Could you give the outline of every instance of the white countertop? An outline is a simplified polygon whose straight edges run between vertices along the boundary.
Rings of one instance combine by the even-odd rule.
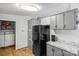
[[[75,46],[70,45],[63,42],[56,41],[56,42],[55,42],[50,41],[46,43],[49,44],[49,45],[57,47],[63,49],[67,51],[78,55],[78,53],[79,49]]]

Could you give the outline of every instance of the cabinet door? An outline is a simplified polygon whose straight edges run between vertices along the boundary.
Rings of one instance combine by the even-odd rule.
[[[74,56],[75,54],[70,53],[66,51],[63,51],[64,56]]]
[[[32,20],[28,20],[28,30],[32,30],[32,26],[33,26],[35,21],[33,20],[35,19],[30,19]]]
[[[56,29],[56,25],[57,27],[56,22],[56,16],[51,16],[50,25],[51,30],[52,29]]]
[[[47,45],[47,56],[53,56],[54,54],[54,47],[53,47],[49,45]]]
[[[32,31],[29,30],[28,33],[28,40],[32,40]]]
[[[28,20],[28,30],[31,30],[31,20]]]
[[[34,25],[40,25],[41,24],[41,20],[37,18],[38,19],[34,19]]]
[[[74,29],[75,27],[75,23],[74,14],[74,10],[70,10],[72,11],[65,12],[64,15],[64,29]]]
[[[54,47],[54,56],[62,56],[62,50],[58,48]]]
[[[0,32],[0,47],[4,47],[4,43],[5,45],[4,40],[4,32]]]
[[[49,25],[50,23],[50,17],[44,17],[46,18],[41,18],[41,25]]]
[[[58,14],[57,16],[56,14],[57,22],[57,29],[63,29],[63,14]]]
[[[5,35],[5,47],[8,46],[14,45],[14,36],[13,32],[6,32]]]
[[[33,42],[30,40],[28,40],[28,48],[31,48],[32,49]]]

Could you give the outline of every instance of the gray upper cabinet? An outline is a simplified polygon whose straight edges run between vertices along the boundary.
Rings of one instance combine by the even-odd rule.
[[[56,14],[57,24],[57,29],[63,29],[64,25],[63,27],[63,14],[58,14],[57,16]]]
[[[75,22],[76,24],[75,20],[77,20],[73,17],[75,17],[74,12],[74,10],[66,12],[64,14],[64,29],[74,29],[75,27]]]
[[[76,28],[76,23],[77,19],[78,9],[72,9],[74,10],[70,10],[62,13],[57,14],[53,16],[51,16],[50,26],[52,26],[49,28],[54,29],[58,29],[71,30]]]
[[[50,23],[50,17],[43,17],[45,18],[41,18],[41,25],[49,25]]]
[[[31,20],[28,20],[28,30],[31,30],[31,26],[32,22]]]
[[[37,19],[32,19],[32,26],[36,25],[40,25],[40,20],[36,18]]]
[[[56,21],[56,16],[51,16],[50,23],[50,28],[52,29],[56,29],[57,26]]]
[[[55,16],[51,16],[50,26],[52,26],[49,28],[54,29],[63,29],[64,26],[63,21],[63,14],[61,13],[62,14],[58,14]]]

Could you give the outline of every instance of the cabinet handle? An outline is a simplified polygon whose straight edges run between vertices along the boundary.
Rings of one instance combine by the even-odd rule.
[[[54,57],[54,48],[52,48],[53,55]]]
[[[57,28],[57,25],[54,26]]]
[[[53,47],[52,50],[53,51],[54,51]]]
[[[77,15],[76,18],[77,20]]]
[[[64,29],[66,26],[67,25],[64,25]]]
[[[64,56],[64,53],[62,49],[62,56]]]

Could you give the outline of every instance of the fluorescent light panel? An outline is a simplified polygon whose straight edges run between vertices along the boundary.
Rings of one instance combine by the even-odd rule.
[[[41,9],[39,5],[33,4],[17,4],[17,7],[28,11],[39,11]]]

